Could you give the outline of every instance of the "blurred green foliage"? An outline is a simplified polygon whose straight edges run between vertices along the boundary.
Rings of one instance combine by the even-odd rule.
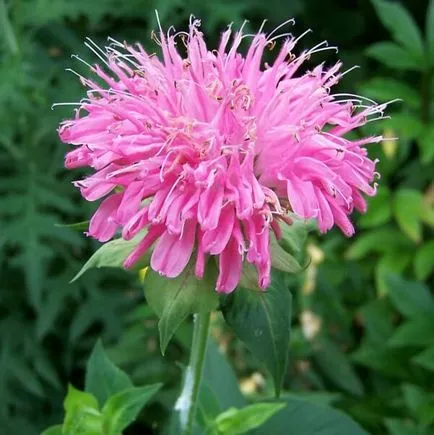
[[[89,271],[75,283],[67,284],[98,246],[71,228],[58,225],[87,220],[94,206],[82,201],[70,182],[80,176],[63,170],[64,147],[56,137],[57,123],[71,114],[71,107],[50,108],[54,102],[80,101],[83,91],[73,75],[65,73],[65,68],[83,68],[70,54],[95,61],[82,43],[87,35],[101,45],[107,36],[141,42],[154,51],[149,35],[156,25],[153,10],[158,9],[163,26],[184,27],[191,12],[200,17],[211,43],[216,43],[221,29],[229,22],[241,23],[246,17],[253,32],[266,17],[269,30],[293,15],[298,20],[293,33],[300,33],[309,27],[315,31],[303,39],[302,45],[311,46],[323,38],[340,47],[339,55],[348,67],[358,64],[361,68],[345,76],[342,85],[346,92],[360,93],[381,102],[401,98],[389,108],[392,119],[366,126],[366,134],[384,133],[388,140],[370,148],[371,156],[379,158],[379,195],[369,200],[369,214],[355,217],[358,233],[350,241],[337,232],[309,239],[310,267],[290,281],[293,294],[293,330],[284,389],[319,406],[334,406],[346,411],[372,434],[411,435],[432,433],[434,420],[434,309],[433,288],[434,249],[434,1],[359,1],[277,0],[262,1],[134,0],[0,0],[0,425],[0,434],[32,435],[62,420],[62,404],[67,382],[83,387],[84,365],[98,336],[111,345],[109,355],[141,385],[163,381],[164,386],[128,433],[161,433],[155,422],[169,425],[169,414],[179,390],[181,370],[178,362],[185,363],[191,332],[188,323],[178,330],[163,359],[159,352],[157,319],[144,302],[137,277],[111,269]],[[243,391],[260,400],[272,393],[272,380],[217,315],[214,332],[220,347],[228,353]],[[218,398],[221,409],[245,404],[217,350],[210,351],[206,380]],[[323,55],[313,61],[333,62],[336,55]]]

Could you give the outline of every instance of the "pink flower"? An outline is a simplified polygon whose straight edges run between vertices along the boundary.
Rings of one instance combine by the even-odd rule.
[[[77,146],[66,155],[66,168],[91,166],[95,173],[75,184],[89,202],[106,197],[90,221],[89,235],[103,242],[111,239],[119,229],[124,239],[130,239],[146,228],[147,233],[125,261],[125,267],[130,268],[152,247],[151,268],[170,278],[178,276],[193,257],[196,277],[202,278],[209,256],[218,257],[219,272],[216,287],[219,292],[232,292],[238,284],[244,261],[253,264],[258,272],[258,284],[264,289],[270,284],[270,230],[280,237],[280,224],[287,225],[289,210],[303,219],[316,219],[321,233],[330,230],[335,224],[349,237],[355,232],[348,217],[354,209],[364,212],[367,206],[362,194],[375,195],[375,162],[368,158],[365,145],[380,141],[382,137],[367,137],[354,140],[346,138],[347,133],[365,124],[373,116],[381,116],[386,107],[349,94],[332,94],[330,90],[342,76],[340,62],[329,68],[322,64],[307,72],[300,71],[301,65],[315,53],[329,48],[321,44],[296,56],[292,52],[299,38],[268,34],[244,35],[241,30],[233,32],[230,27],[223,33],[217,50],[209,50],[199,29],[199,21],[192,18],[188,32],[160,32],[158,41],[162,51],[162,60],[146,52],[140,45],[132,46],[114,41],[103,51],[88,43],[104,64],[90,67],[99,79],[94,81],[80,76],[81,81],[88,89],[87,98],[81,101],[75,118],[62,123],[59,132],[62,141]],[[272,65],[262,62],[264,50],[272,50],[278,39],[284,39]],[[240,43],[249,39],[250,44],[245,55],[240,54]]]

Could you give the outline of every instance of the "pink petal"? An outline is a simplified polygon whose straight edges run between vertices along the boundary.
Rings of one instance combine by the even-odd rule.
[[[204,250],[212,255],[216,255],[221,253],[228,243],[231,236],[234,223],[234,210],[232,205],[227,205],[229,206],[224,207],[221,213],[218,225],[214,230],[205,231],[203,239]]]
[[[94,214],[90,221],[89,230],[89,235],[102,242],[105,242],[111,239],[115,233],[118,226],[115,220],[116,213],[122,198],[122,194],[114,194],[105,199]]]
[[[129,255],[124,261],[123,265],[126,269],[131,268],[134,264],[140,260],[140,259],[145,253],[152,245],[159,236],[165,231],[165,227],[162,225],[154,225],[150,227],[148,232],[136,247]]]
[[[219,257],[219,273],[216,286],[217,292],[228,293],[232,292],[237,286],[240,279],[242,268],[242,258],[238,248],[238,241],[233,237]]]
[[[167,231],[162,235],[154,249],[151,259],[151,267],[155,270],[168,277],[173,278],[177,276],[184,270],[190,259],[193,249],[195,238],[196,226],[196,222],[192,220],[185,222],[184,230],[182,236],[171,234]]]

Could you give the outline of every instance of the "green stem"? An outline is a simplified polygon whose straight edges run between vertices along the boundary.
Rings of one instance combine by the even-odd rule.
[[[181,411],[186,413],[185,426],[183,429],[183,435],[191,435],[193,430],[201,381],[206,352],[210,326],[210,313],[195,314],[192,346],[189,365],[186,372],[183,390],[181,396],[185,399],[187,404],[186,409]],[[181,423],[185,420],[181,417]]]

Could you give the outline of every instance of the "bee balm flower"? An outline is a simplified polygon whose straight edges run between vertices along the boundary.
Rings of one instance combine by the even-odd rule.
[[[199,28],[200,22],[192,18],[188,32],[160,32],[158,42],[161,46],[162,58],[149,54],[139,45],[132,46],[114,41],[103,51],[88,43],[102,63],[90,67],[97,79],[79,78],[88,89],[87,98],[81,101],[74,119],[63,122],[59,130],[61,140],[76,147],[66,155],[66,168],[91,167],[95,173],[75,184],[85,199],[92,201],[104,198],[91,220],[88,234],[102,242],[109,241],[119,229],[124,239],[129,240],[146,228],[146,233],[123,264],[128,269],[152,248],[150,268],[170,278],[180,275],[194,254],[195,274],[201,279],[209,256],[218,257],[219,274],[216,285],[217,292],[231,292],[238,285],[244,261],[257,268],[259,287],[266,288],[270,282],[270,231],[280,238],[280,225],[289,225],[288,211],[304,219],[315,219],[323,233],[337,225],[348,237],[355,231],[348,217],[355,208],[363,212],[367,206],[362,194],[375,195],[375,162],[368,158],[364,145],[380,141],[382,137],[370,137],[348,140],[346,134],[368,122],[373,115],[382,114],[385,107],[347,94],[333,94],[330,90],[342,76],[340,62],[329,68],[321,64],[307,72],[300,72],[301,65],[314,53],[326,49],[323,43],[296,56],[292,52],[298,40],[288,34],[274,36],[270,34],[243,35],[242,30],[233,32],[230,27],[223,33],[218,50],[209,50]],[[272,65],[262,62],[264,50],[273,48],[278,39],[284,39]],[[244,56],[239,50],[241,42],[249,38],[250,44]]]

